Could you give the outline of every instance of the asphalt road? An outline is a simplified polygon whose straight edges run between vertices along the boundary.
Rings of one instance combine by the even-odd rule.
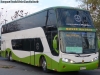
[[[54,72],[48,73],[44,73],[41,68],[36,67],[22,63],[18,62],[14,62],[8,61],[8,60],[1,57],[0,58],[0,75],[100,75],[100,69],[93,70],[89,71],[80,71],[80,72],[75,74],[75,73],[70,72],[64,73],[60,73]]]

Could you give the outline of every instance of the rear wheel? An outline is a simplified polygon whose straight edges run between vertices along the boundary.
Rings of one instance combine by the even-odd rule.
[[[12,53],[10,51],[9,56],[9,61],[13,61],[12,57]]]
[[[8,52],[6,52],[6,53],[6,57],[8,60],[9,56]]]

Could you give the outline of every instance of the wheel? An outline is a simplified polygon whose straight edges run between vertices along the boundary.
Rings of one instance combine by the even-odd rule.
[[[6,58],[9,59],[9,55],[7,51],[6,54]]]
[[[41,65],[44,72],[50,72],[47,68],[47,63],[44,57],[42,57],[42,61]]]
[[[9,61],[13,61],[11,51],[9,54]]]

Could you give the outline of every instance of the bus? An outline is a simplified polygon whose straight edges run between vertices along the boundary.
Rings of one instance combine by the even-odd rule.
[[[42,67],[42,68],[44,72],[48,72],[51,70],[55,71],[60,72],[74,71],[77,72],[81,70],[93,70],[98,68],[98,50],[97,41],[96,30],[95,28],[91,17],[89,11],[81,9],[71,7],[61,6],[58,6],[54,7],[50,7],[35,13],[30,15],[13,21],[5,24],[6,25],[2,25],[1,32],[1,56],[6,58],[11,61],[13,60],[21,62],[35,66]]]

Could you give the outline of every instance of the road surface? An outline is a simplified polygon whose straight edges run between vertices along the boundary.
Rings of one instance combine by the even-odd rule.
[[[22,63],[18,62],[12,62],[7,60],[7,59],[0,57],[0,75],[100,75],[100,69],[93,70],[87,71],[80,71],[80,72],[75,74],[75,73],[68,72],[66,73],[60,73],[54,72],[48,73],[44,73],[41,68],[36,67]]]

